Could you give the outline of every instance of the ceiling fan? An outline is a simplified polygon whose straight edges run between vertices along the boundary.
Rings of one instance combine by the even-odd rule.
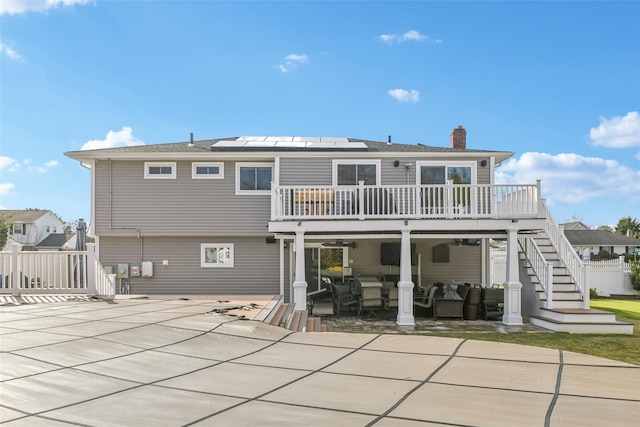
[[[480,246],[480,239],[469,239],[463,238],[465,239],[454,239],[450,242],[446,242],[438,244],[437,246],[455,246],[459,247],[464,246],[470,246],[475,247]]]
[[[333,242],[326,242],[322,243],[322,246],[325,247],[338,248],[345,247],[356,248],[356,244],[357,245],[355,241],[344,241],[340,239],[338,239]]]

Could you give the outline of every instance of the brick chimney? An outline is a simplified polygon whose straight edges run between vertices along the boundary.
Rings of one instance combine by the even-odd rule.
[[[454,128],[450,136],[450,140],[451,148],[462,149],[466,149],[466,131],[461,124],[456,128]]]

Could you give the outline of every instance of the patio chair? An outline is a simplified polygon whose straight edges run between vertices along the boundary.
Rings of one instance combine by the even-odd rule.
[[[443,296],[435,299],[434,312],[434,319],[436,320],[441,317],[450,318],[457,318],[464,319],[464,303],[469,292],[469,288],[465,286],[459,285],[456,291],[450,292],[446,290]]]
[[[341,312],[344,308],[348,311],[358,306],[358,298],[352,294],[350,284],[341,283],[337,284],[331,284],[332,297],[333,303],[333,313],[336,317],[340,317]]]
[[[358,300],[358,312],[357,316],[360,317],[360,314],[364,311],[368,311],[368,317],[373,315],[377,317],[375,311],[385,309],[385,300],[382,294],[382,287],[361,287],[361,294]]]
[[[432,317],[434,317],[433,305],[434,303],[434,297],[438,289],[438,286],[431,286],[425,290],[422,296],[418,299],[414,301],[414,310],[421,309],[425,309],[431,313]]]
[[[307,293],[307,309],[310,315],[312,315],[315,302],[329,298],[331,294],[329,290],[325,288],[321,288],[321,289],[313,291]]]

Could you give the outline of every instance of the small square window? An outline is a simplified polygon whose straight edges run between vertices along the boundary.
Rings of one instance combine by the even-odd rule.
[[[229,267],[234,267],[234,245],[229,243],[222,243],[218,244],[206,243],[201,245],[201,267],[205,268],[212,267],[216,268]]]
[[[176,162],[145,162],[144,167],[144,179],[176,179]]]
[[[224,164],[221,162],[192,162],[192,179],[224,179]]]

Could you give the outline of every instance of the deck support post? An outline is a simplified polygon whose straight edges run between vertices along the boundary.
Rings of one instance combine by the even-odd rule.
[[[507,325],[523,325],[522,313],[521,294],[522,284],[519,280],[518,238],[518,229],[507,229],[507,241],[506,280],[504,283],[504,313],[502,321]]]
[[[295,254],[295,280],[293,284],[293,294],[294,310],[306,310],[306,304],[307,284],[305,276],[305,261],[304,238],[304,231],[296,231],[296,235],[294,244]]]
[[[400,278],[397,284],[398,290],[398,305],[397,324],[403,326],[415,326],[415,321],[413,311],[413,295],[414,283],[412,282],[411,265],[410,228],[403,228],[401,231],[401,246],[400,269]]]

